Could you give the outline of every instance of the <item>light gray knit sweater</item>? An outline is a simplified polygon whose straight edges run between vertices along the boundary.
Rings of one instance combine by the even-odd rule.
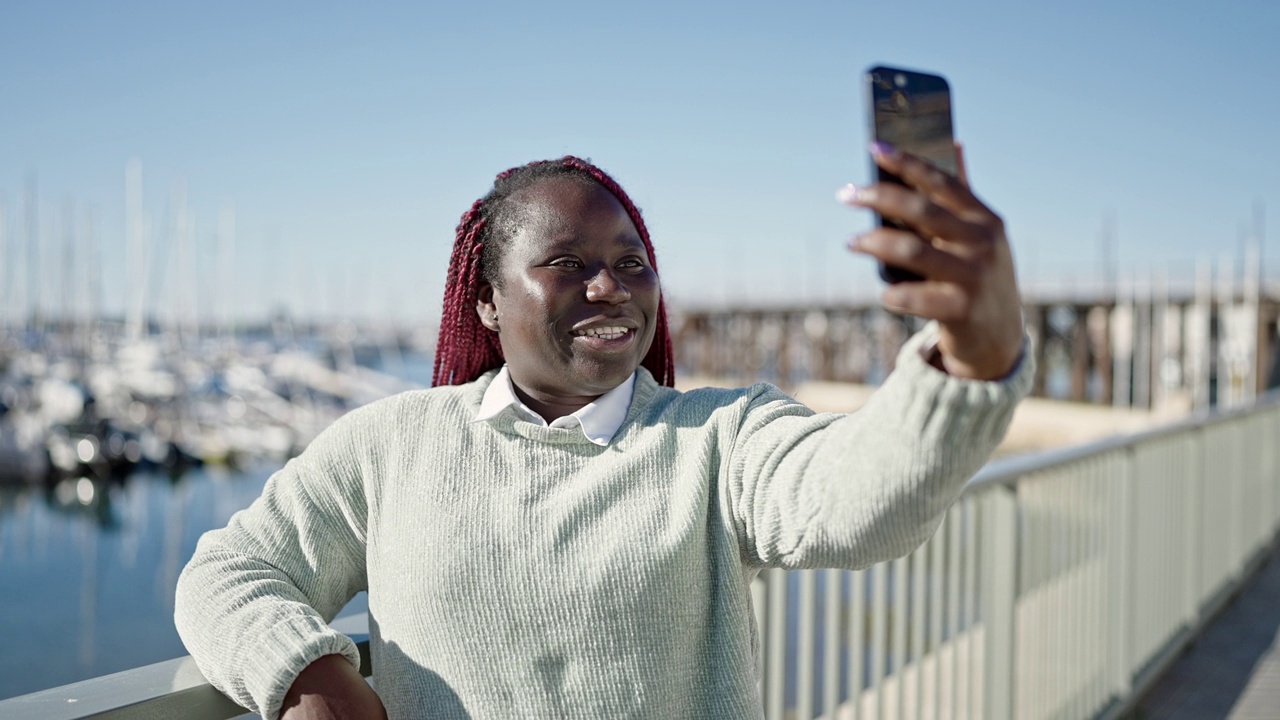
[[[579,430],[538,427],[510,409],[487,421],[472,421],[493,372],[468,385],[404,393],[350,412],[269,480],[261,499],[233,517],[227,528],[206,533],[178,582],[176,622],[182,638],[209,681],[238,702],[273,719],[297,673],[322,655],[340,653],[357,662],[354,644],[326,624],[357,591],[368,590],[374,684],[392,718],[746,718],[762,716],[754,661],[755,631],[748,584],[760,568],[862,567],[907,553],[928,538],[962,486],[1002,438],[1016,402],[1029,390],[1033,369],[1027,360],[1003,382],[964,381],[946,376],[922,362],[919,335],[905,346],[895,371],[865,407],[853,415],[816,415],[770,385],[677,393],[640,370],[628,416],[608,447],[593,445]]]

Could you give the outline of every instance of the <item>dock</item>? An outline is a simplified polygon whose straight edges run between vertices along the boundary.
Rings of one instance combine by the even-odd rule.
[[[1280,717],[1280,608],[1280,559],[1273,554],[1249,584],[1166,673],[1139,705],[1136,717],[1145,720],[1202,720],[1206,718],[1226,718],[1230,720],[1273,720]]]

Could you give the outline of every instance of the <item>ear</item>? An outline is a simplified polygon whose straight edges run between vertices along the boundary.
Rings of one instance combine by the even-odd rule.
[[[476,305],[476,311],[481,323],[491,331],[498,332],[499,328],[498,314],[494,296],[494,289],[488,281],[481,280],[478,289]]]

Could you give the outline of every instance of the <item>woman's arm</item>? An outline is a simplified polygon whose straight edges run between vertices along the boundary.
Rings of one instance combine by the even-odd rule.
[[[287,692],[304,669],[323,656],[339,655],[355,669],[360,659],[352,639],[328,627],[328,622],[366,583],[364,551],[367,515],[364,482],[368,444],[361,410],[346,415],[318,437],[305,452],[270,478],[259,500],[233,517],[226,528],[205,533],[178,581],[174,621],[184,643],[209,681],[232,699],[268,718],[275,718]]]
[[[1003,437],[1016,404],[1029,390],[1034,372],[1030,359],[1024,359],[1010,376],[996,383],[955,378],[929,365],[920,351],[936,341],[936,326],[931,325],[908,342],[899,353],[896,368],[863,408],[849,415],[816,414],[771,386],[759,386],[739,429],[722,476],[735,530],[747,562],[755,566],[789,568],[837,567],[856,569],[910,553],[928,538],[969,478],[982,466]]]
[[[811,416],[784,396],[765,393],[753,400],[734,445],[725,477],[735,528],[749,563],[787,567],[861,567],[909,553],[930,536],[966,481],[988,458],[1005,433],[1015,405],[1030,389],[1034,368],[1026,349],[1013,261],[1002,220],[971,192],[965,179],[949,176],[919,159],[883,145],[872,151],[879,166],[903,178],[907,185],[883,184],[841,190],[841,199],[899,221],[905,228],[881,227],[855,239],[853,249],[919,274],[924,280],[891,285],[883,294],[887,309],[933,320],[901,350],[893,373],[862,410],[848,416]],[[932,364],[923,355],[929,347],[941,353]]]

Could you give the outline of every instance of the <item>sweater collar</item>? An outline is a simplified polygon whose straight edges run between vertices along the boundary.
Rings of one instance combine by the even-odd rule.
[[[545,427],[571,429],[580,428],[584,436],[593,443],[600,446],[608,446],[626,418],[632,401],[637,375],[633,374],[621,384],[570,415],[558,418],[550,423],[520,401],[516,394],[505,364],[486,388],[473,422],[489,420],[509,407],[513,407],[526,421]]]

